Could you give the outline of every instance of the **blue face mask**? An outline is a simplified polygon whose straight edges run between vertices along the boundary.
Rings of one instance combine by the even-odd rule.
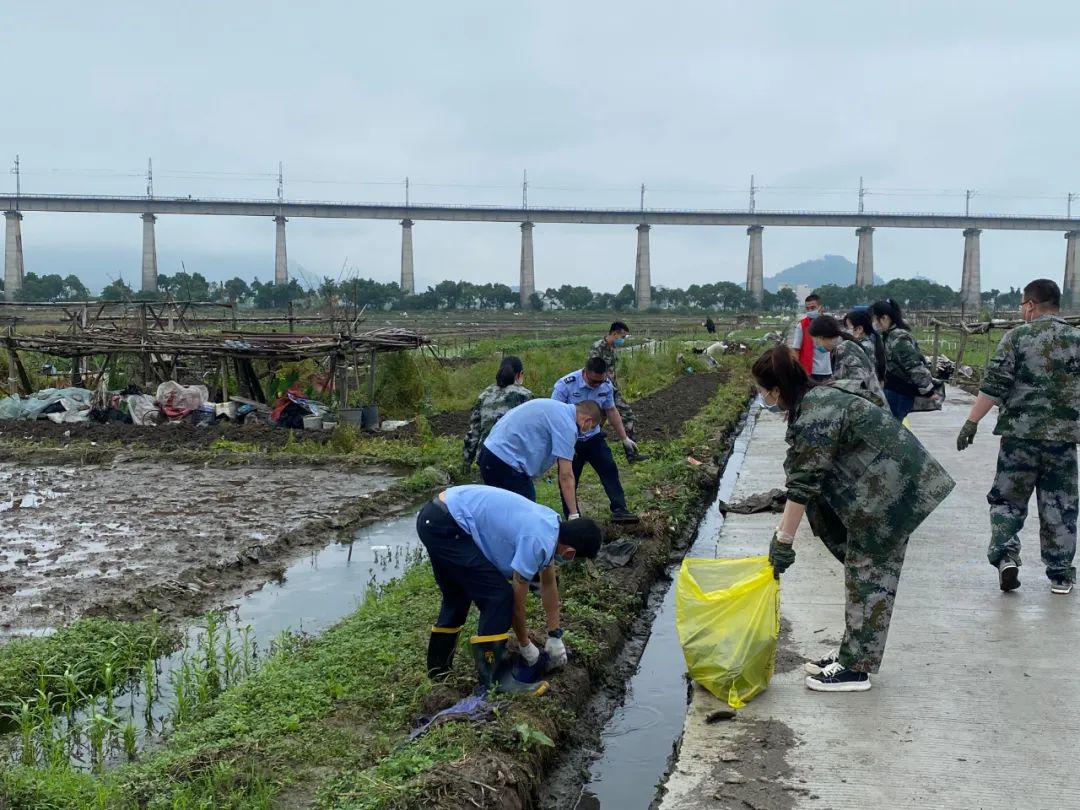
[[[614,345],[617,346],[623,346],[625,343],[625,338],[621,337],[617,337],[614,341]]]
[[[829,353],[829,349],[825,347],[819,346],[815,346],[815,351],[818,353],[825,354]]]
[[[806,312],[806,316],[811,319],[814,319],[818,317],[821,311],[816,309],[814,310],[810,310]]]
[[[564,557],[560,554],[556,553],[553,558],[554,562],[557,566],[571,561]]]

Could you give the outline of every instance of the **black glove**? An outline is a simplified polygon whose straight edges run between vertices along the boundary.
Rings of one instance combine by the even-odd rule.
[[[792,544],[783,542],[774,534],[769,546],[768,561],[773,569],[774,577],[778,579],[780,575],[790,567],[795,561],[795,551]]]
[[[966,420],[957,438],[956,445],[958,451],[963,451],[973,443],[978,429],[978,424],[970,420]]]

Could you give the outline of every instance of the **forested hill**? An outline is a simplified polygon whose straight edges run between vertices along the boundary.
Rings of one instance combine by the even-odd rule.
[[[812,289],[826,285],[833,285],[844,287],[855,284],[856,265],[845,257],[828,254],[821,258],[808,260],[788,268],[773,276],[765,277],[764,282],[765,289],[775,293],[779,288],[780,284],[785,283],[795,287],[803,283]],[[884,280],[875,273],[874,285],[884,284]]]

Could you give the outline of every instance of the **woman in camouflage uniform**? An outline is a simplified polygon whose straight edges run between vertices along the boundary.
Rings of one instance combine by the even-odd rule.
[[[498,370],[495,384],[487,387],[479,396],[472,410],[469,429],[464,440],[462,471],[467,475],[476,458],[481,443],[487,436],[497,421],[511,409],[534,398],[530,390],[522,386],[523,376],[523,362],[516,356],[507,356],[502,361]]]
[[[873,304],[870,309],[875,329],[884,340],[887,363],[884,391],[891,411],[898,421],[902,421],[911,412],[916,396],[928,396],[936,401],[938,397],[934,392],[934,380],[923,356],[919,350],[908,325],[904,320],[899,306],[890,298]]]
[[[871,362],[879,382],[883,382],[885,378],[887,363],[883,341],[873,328],[873,321],[867,308],[851,310],[844,318],[844,328],[859,344],[863,348]]]
[[[830,315],[821,315],[810,324],[809,331],[817,351],[828,351],[831,355],[832,380],[846,379],[855,381],[862,385],[873,398],[876,404],[886,408],[885,396],[871,363],[865,352],[852,335],[842,331],[839,322]]]
[[[845,634],[838,652],[806,665],[808,688],[817,691],[864,691],[870,688],[869,674],[879,671],[909,536],[952,490],[955,482],[912,434],[872,401],[863,385],[850,379],[815,386],[788,349],[781,346],[765,352],[751,369],[765,407],[786,412],[788,450],[785,462],[787,504],[769,547],[769,560],[777,577],[794,562],[793,538],[805,513],[813,531],[845,567]]]

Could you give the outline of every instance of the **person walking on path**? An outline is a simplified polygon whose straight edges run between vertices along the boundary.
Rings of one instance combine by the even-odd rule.
[[[1075,582],[1076,569],[1073,565],[1077,536],[1078,496],[1077,445],[1080,441],[1080,330],[1059,318],[1061,292],[1054,280],[1038,279],[1026,285],[1019,308],[1025,324],[1006,332],[989,362],[978,396],[956,441],[960,452],[973,444],[979,423],[996,404],[999,410],[994,434],[1001,436],[995,477],[987,499],[990,506],[991,536],[987,560],[998,569],[999,585],[1003,592],[1019,588],[1020,532],[1024,524],[1032,491],[1036,493],[1040,527],[1041,555],[1053,594],[1069,594]]]
[[[769,560],[777,578],[796,560],[792,541],[805,513],[813,531],[845,568],[845,631],[839,651],[806,665],[808,689],[829,692],[865,691],[871,687],[869,675],[879,671],[909,536],[952,490],[955,482],[915,437],[882,408],[872,403],[865,388],[854,380],[842,380],[816,387],[788,348],[778,346],[763,353],[751,369],[764,407],[786,412],[788,449],[784,463],[787,503],[769,546]]]
[[[877,376],[879,383],[883,383],[886,375],[887,361],[883,341],[873,328],[873,321],[867,308],[861,308],[850,311],[844,318],[844,327],[861,346],[869,358]]]
[[[832,369],[827,351],[816,349],[809,333],[810,323],[825,312],[820,297],[812,292],[804,301],[806,314],[796,325],[792,334],[791,347],[806,373],[815,381],[826,381],[832,376]]]
[[[884,340],[887,365],[884,390],[891,412],[897,420],[902,422],[913,408],[915,396],[925,396],[937,401],[941,400],[934,391],[934,380],[898,305],[891,298],[873,303],[870,310],[875,330]]]
[[[512,492],[482,485],[469,485],[447,488],[418,512],[416,531],[427,551],[442,598],[440,611],[429,637],[427,663],[429,678],[443,679],[451,669],[459,635],[474,602],[480,612],[476,635],[470,638],[479,683],[485,689],[495,686],[505,692],[541,694],[548,688],[547,682],[525,682],[515,679],[507,646],[512,629],[524,664],[533,669],[540,660],[540,651],[530,638],[526,622],[525,603],[531,580],[539,574],[541,597],[548,625],[545,651],[549,670],[565,666],[568,657],[562,637],[558,588],[554,567],[556,562],[595,557],[603,540],[600,525],[586,518],[562,522],[556,512]]]
[[[515,356],[507,356],[502,360],[496,376],[496,382],[482,391],[471,412],[469,429],[464,440],[462,472],[468,474],[479,451],[480,443],[487,437],[495,423],[513,408],[534,398],[532,392],[522,385],[524,371],[521,360]]]
[[[585,367],[562,378],[554,384],[552,399],[561,403],[576,404],[591,402],[603,410],[626,449],[628,458],[638,453],[636,445],[626,432],[615,404],[612,384],[607,377],[607,367],[603,358],[593,357],[587,361]],[[572,464],[573,481],[575,489],[586,463],[595,470],[608,497],[613,521],[617,523],[637,523],[639,518],[628,510],[616,463],[601,427],[601,422],[597,422],[592,428],[582,428],[577,435]],[[563,503],[564,513],[570,515],[578,511],[574,506],[574,501],[567,498],[564,490]]]
[[[621,321],[615,321],[611,325],[607,334],[592,344],[588,358],[602,358],[607,366],[607,375],[612,387],[615,406],[622,421],[627,436],[634,440],[635,417],[632,409],[619,390],[617,376],[618,348],[624,345],[629,333],[628,325]],[[629,463],[645,460],[647,457],[638,452],[636,444],[623,446]]]
[[[871,363],[865,352],[852,335],[841,330],[839,322],[831,315],[821,315],[811,323],[809,331],[816,347],[824,347],[830,354],[830,361],[833,372],[832,380],[848,379],[857,381],[871,394],[875,402],[883,408],[887,407],[885,396]]]
[[[482,443],[478,463],[482,479],[485,484],[514,492],[532,501],[537,500],[533,478],[542,474],[557,461],[559,487],[565,505],[570,507],[568,514],[575,517],[579,513],[576,497],[576,476],[573,470],[577,439],[582,432],[597,430],[604,420],[604,414],[597,402],[581,401],[569,405],[549,399],[533,399],[511,410],[495,424],[488,436]]]

